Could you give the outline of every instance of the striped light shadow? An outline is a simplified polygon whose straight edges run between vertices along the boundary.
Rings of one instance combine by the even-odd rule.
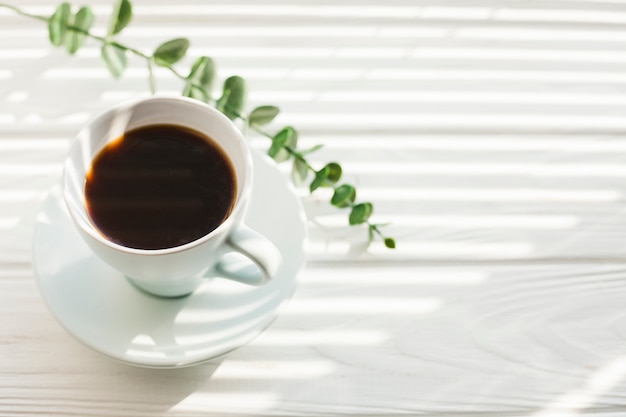
[[[29,265],[22,269],[10,269],[10,267],[6,268],[0,268],[0,278],[27,278],[32,277],[33,273]]]
[[[143,92],[139,93],[135,91],[121,90],[107,90],[102,92],[100,96],[100,100],[105,101],[113,102],[117,102],[127,100],[134,98],[147,97],[149,93]]]
[[[289,78],[301,80],[351,80],[358,79],[363,73],[363,69],[351,68],[323,68],[317,69],[303,68],[299,68],[289,72]],[[372,95],[367,98],[371,99]]]
[[[286,16],[316,18],[346,17],[354,19],[359,18],[391,18],[403,20],[413,19],[421,14],[421,8],[408,6],[375,6],[360,4],[352,6],[330,5],[325,4],[316,6],[283,4],[277,5],[267,4],[263,5],[247,4],[244,8],[240,5],[220,5],[200,4],[188,5],[180,4],[178,5],[157,5],[147,6],[137,5],[135,9],[138,15],[147,16],[173,16],[180,15],[203,16],[233,15],[237,16],[246,15],[279,17]]]
[[[25,176],[48,175],[59,175],[62,171],[62,166],[59,164],[47,164],[43,163],[39,164],[20,164],[2,163],[0,166],[0,175],[13,176]]]
[[[356,315],[369,315],[373,314],[380,315],[413,315],[426,314],[438,310],[442,303],[441,300],[432,298],[393,298],[389,297],[385,298],[381,297],[340,297],[342,298],[320,297],[322,298],[293,300],[288,305],[281,313],[287,315],[339,315],[343,314]]]
[[[338,130],[350,130],[357,126],[361,129],[383,129],[388,130],[391,125],[396,129],[439,129],[453,126],[456,129],[495,129],[499,131],[503,129],[518,129],[523,131],[556,130],[582,130],[605,131],[620,129],[626,129],[626,118],[617,115],[595,114],[556,114],[552,115],[538,114],[497,114],[480,112],[480,109],[470,109],[474,112],[456,113],[439,113],[423,114],[391,112],[361,113],[349,113],[311,112],[303,113],[285,112],[283,116],[292,123],[304,126],[318,126],[321,119],[325,126]]]
[[[17,138],[5,137],[0,140],[0,152],[13,151],[35,151],[46,152],[55,150],[62,151],[66,150],[69,146],[70,140],[66,138],[48,137],[40,137],[35,139],[25,138]]]
[[[13,114],[0,113],[0,124],[7,124],[14,123],[16,120],[16,116]]]
[[[352,59],[356,58],[365,59],[397,59],[404,58],[410,50],[409,48],[401,47],[387,47],[379,48],[369,47],[347,48],[343,47],[333,49],[332,57],[335,58]]]
[[[192,26],[185,29],[186,37],[209,37],[232,38],[307,38],[368,38],[378,35],[379,31],[376,26],[345,26],[319,25],[293,26],[287,25],[271,26],[238,25],[234,24],[226,26]],[[176,27],[131,27],[124,30],[125,37],[144,37],[152,39],[156,36],[161,37],[169,35],[173,37],[180,35],[180,29]],[[422,31],[423,36],[427,36],[430,31]],[[0,36],[4,33],[1,29]]]
[[[428,258],[447,259],[473,257],[496,259],[525,257],[532,253],[535,247],[532,243],[524,241],[506,241],[494,243],[448,242],[424,241],[404,241],[391,251],[378,242],[367,247],[367,255],[361,255],[366,258],[370,256],[374,258],[379,257],[389,260],[398,260],[402,259],[413,260],[417,258]],[[308,244],[308,253],[312,259],[345,259],[346,255],[353,252],[353,245],[346,241],[334,241],[330,242],[320,241],[313,241]]]
[[[588,23],[621,24],[626,23],[626,13],[614,11],[602,11],[591,8],[583,9],[567,9],[563,8],[557,9],[544,9],[522,8],[517,9],[509,8],[499,8],[493,11],[491,18],[496,21],[517,21],[524,20],[538,22],[549,22]]]
[[[0,28],[0,37],[4,39],[9,39],[13,38],[18,39],[33,39],[40,40],[42,36],[42,32],[39,30],[28,29],[8,28]]]
[[[328,59],[332,58],[349,59],[391,59],[404,58],[411,50],[403,47],[360,47],[356,48],[344,47],[334,47],[330,48],[324,47],[301,47],[297,48],[291,47],[213,47],[209,48],[193,47],[189,50],[191,55],[209,55],[215,57],[241,57],[241,56],[261,58],[288,59],[298,58],[311,59]]]
[[[255,323],[245,323],[243,324],[234,324],[226,328],[222,328],[208,332],[203,333],[200,331],[195,334],[184,334],[176,336],[176,343],[185,346],[185,351],[189,353],[204,352],[207,344],[213,344],[218,345],[223,341],[247,331]],[[194,325],[195,323],[188,323],[184,320],[180,320],[176,320],[183,325],[189,324]],[[211,322],[211,318],[205,315],[206,317],[205,322],[209,323]],[[199,347],[196,349],[193,347]]]
[[[493,7],[467,7],[457,6],[453,7],[437,6],[428,6],[421,8],[419,16],[422,19],[435,19],[458,20],[481,20],[490,19],[493,13]]]
[[[81,125],[87,122],[94,115],[90,112],[84,111],[86,112],[80,112],[70,113],[58,119],[58,124],[75,125]]]
[[[47,191],[33,190],[14,190],[6,189],[4,190],[0,190],[0,202],[4,203],[23,202],[35,200],[41,200],[47,195]]]
[[[436,175],[462,175],[477,176],[494,175],[542,177],[575,177],[590,178],[594,177],[605,178],[619,178],[626,177],[626,166],[619,164],[582,164],[518,163],[438,163],[362,162],[344,163],[343,165],[346,171],[355,174],[371,174],[375,173],[415,175],[419,174]]]
[[[42,78],[47,79],[73,80],[74,79],[110,79],[110,74],[105,67],[54,67],[43,72]],[[287,69],[269,68],[258,67],[260,68],[226,68],[222,69],[223,73],[238,73],[249,79],[258,79],[262,80],[275,79],[279,80],[287,78],[291,72]],[[143,66],[135,66],[127,68],[124,72],[124,78],[137,79],[145,80],[149,76],[148,69]],[[173,80],[172,74],[162,68],[154,68],[155,77],[165,79]],[[85,48],[83,55],[91,57],[93,55],[100,55],[98,50]]]
[[[388,340],[388,335],[382,331],[374,330],[361,330],[353,329],[331,330],[286,330],[272,329],[257,337],[252,343],[256,346],[311,346],[315,345],[328,346],[375,346],[384,343]]]
[[[284,68],[247,68],[243,70],[240,68],[231,68],[225,67],[221,72],[224,74],[230,74],[239,73],[245,75],[245,78],[250,81],[261,80],[265,81],[272,80],[277,80],[294,79],[299,76],[293,75],[291,70]],[[250,91],[250,98],[258,96],[270,97],[275,101],[285,98],[290,99],[311,101],[318,93],[312,90],[295,90],[286,91],[274,90],[267,91],[257,90]],[[101,97],[106,100],[137,96],[138,92],[123,90],[107,90],[102,93]],[[312,79],[317,79],[322,80],[335,79],[331,76],[344,77],[352,76],[355,72],[343,73],[340,71],[333,73],[327,70],[321,70],[319,74],[315,75],[311,74]],[[79,78],[89,79],[90,78],[101,78],[101,69],[95,68],[79,76]],[[146,70],[141,68],[128,68],[131,78],[144,78],[143,75],[147,75]],[[47,75],[53,78],[68,78],[68,73],[61,69],[52,71]],[[172,79],[170,74],[164,74],[163,78],[168,79]],[[82,71],[70,70],[69,75],[73,72],[79,73]],[[170,94],[180,94],[180,91],[173,91]],[[162,88],[158,91],[164,93]],[[143,91],[141,94],[146,95]]]
[[[402,135],[385,135],[384,144],[378,136],[372,136],[358,135],[326,136],[318,138],[311,136],[302,139],[312,144],[326,142],[325,147],[335,149],[352,149],[356,146],[364,148],[379,148],[412,150],[416,149],[464,152],[502,152],[535,151],[562,151],[566,146],[569,153],[605,153],[626,152],[626,143],[618,137],[604,136],[586,136],[581,139],[570,136],[552,135],[480,135],[464,135],[458,136],[446,134],[434,136],[422,135],[418,137]],[[351,163],[347,162],[343,165],[349,164],[357,169],[360,163]]]
[[[268,303],[271,299],[263,297],[253,302],[249,302],[238,306],[232,306],[229,308],[225,308],[220,311],[213,311],[208,316],[205,310],[190,309],[190,308],[180,312],[176,318],[176,322],[185,325],[198,325],[236,319],[258,309],[262,309],[264,305]],[[241,291],[235,287],[226,287],[226,289],[220,289],[216,290],[210,289],[203,290],[209,293],[224,295],[224,297],[232,296],[232,294]],[[200,288],[199,293],[204,292]],[[213,336],[219,336],[215,334]]]
[[[346,286],[357,285],[361,286],[374,285],[392,286],[397,285],[417,286],[424,285],[477,285],[486,282],[489,275],[483,271],[473,270],[466,268],[461,268],[457,270],[446,270],[429,268],[398,265],[394,267],[356,267],[342,268],[336,267],[330,268],[316,266],[305,272],[302,284],[308,287],[317,285],[330,286]],[[337,278],[338,271],[341,278]]]
[[[396,25],[392,26],[383,26],[378,29],[376,36],[383,39],[392,38],[437,38],[444,38],[450,34],[450,29],[446,28],[411,26]],[[455,28],[455,32],[459,30]]]
[[[283,103],[292,102],[307,103],[315,100],[318,94],[313,91],[299,91],[292,90],[288,91],[250,91],[249,97],[252,102],[279,102]]]
[[[21,219],[18,217],[0,217],[0,229],[11,229],[18,225]]]
[[[175,414],[206,414],[208,409],[212,413],[224,415],[257,415],[264,410],[269,410],[276,406],[279,402],[278,396],[273,393],[246,392],[243,396],[240,392],[202,392],[198,391],[192,393],[170,408],[167,413]]]
[[[419,91],[415,90],[401,91],[361,90],[355,91],[330,91],[319,94],[319,100],[327,102],[355,102],[374,99],[378,102],[448,103],[452,104],[459,103],[468,103],[472,104],[485,103],[534,104],[594,105],[626,105],[626,97],[616,94],[598,94],[527,92],[521,91],[494,92],[474,91],[453,92],[449,91]]]
[[[459,28],[455,30],[455,36],[460,39],[472,39],[489,40],[496,39],[500,40],[525,41],[586,41],[584,42],[597,41],[615,43],[626,42],[626,31],[621,30],[575,29],[544,29],[531,26],[523,27],[519,27],[499,26],[501,27],[475,27]]]
[[[503,229],[538,230],[560,230],[573,228],[579,225],[581,221],[580,217],[566,215],[466,215],[416,215],[412,216],[390,215],[385,215],[385,222],[406,227],[418,227],[422,228],[435,227],[439,229],[475,229],[480,228]],[[345,216],[334,214],[325,216],[315,216],[315,223],[325,228],[339,228],[347,226]]]
[[[29,93],[25,91],[16,91],[11,93],[10,93],[5,97],[5,101],[11,103],[20,103],[24,102],[28,99],[29,95]]]
[[[25,59],[35,59],[39,60],[47,56],[51,53],[49,48],[35,48],[5,49],[3,48],[0,52],[0,59],[4,60]],[[40,37],[42,32],[39,32]]]
[[[323,59],[332,57],[334,53],[334,48],[315,47],[305,48],[283,47],[240,47],[234,48],[230,47],[213,47],[209,48],[195,47],[191,47],[189,53],[193,55],[207,55],[215,57],[238,57],[245,56],[249,58],[291,58]],[[378,50],[383,52],[383,48]]]
[[[480,60],[542,61],[565,62],[581,62],[585,63],[594,62],[608,62],[621,63],[626,62],[626,58],[621,50],[604,50],[584,49],[572,50],[554,49],[508,48],[504,49],[498,48],[439,48],[425,47],[423,48],[415,48],[409,56],[410,58],[429,59],[457,59]]]
[[[159,4],[145,5],[139,4],[134,7],[135,14],[147,17],[174,16],[240,16],[245,15],[282,17],[287,16],[317,18],[373,18],[407,20],[422,19],[473,20],[520,21],[543,22],[622,23],[626,22],[626,13],[613,11],[601,11],[591,8],[568,9],[564,8],[525,8],[444,6],[413,6],[399,5],[373,6],[369,4],[357,4],[349,6],[335,5],[311,5],[271,4],[257,5],[253,4],[239,5],[184,4],[170,5]],[[32,14],[50,15],[53,10],[52,6],[24,5],[24,9]],[[108,16],[111,12],[110,5],[92,5],[92,9],[97,16]],[[8,11],[0,9],[0,16],[12,14]]]
[[[295,361],[291,360],[287,361],[273,361],[251,362],[232,360],[227,360],[219,366],[210,379],[231,379],[238,380],[261,379],[287,379],[291,380],[298,379],[310,379],[322,377],[332,374],[336,367],[333,362],[325,360]]]
[[[20,5],[20,9],[31,14],[43,16],[49,16],[54,12],[55,8],[54,4],[42,5],[35,3],[37,2],[32,2],[35,4],[28,4]],[[112,7],[109,2],[105,2],[106,5],[99,5],[97,4],[89,5],[95,16],[100,16],[109,17],[112,11]],[[0,8],[0,16],[4,15],[14,17],[15,13],[6,9]],[[90,3],[94,3],[91,0]],[[29,1],[24,3],[30,3]]]
[[[390,254],[388,249],[383,246],[379,241],[372,245],[367,251],[373,257],[383,257],[387,259],[415,259],[416,257],[425,258],[447,259],[468,258],[500,259],[519,258],[526,257],[533,253],[535,247],[532,243],[523,241],[517,242],[512,242],[506,241],[495,243],[463,243],[459,242],[409,241],[398,245],[396,249]]]
[[[107,69],[103,67],[56,67],[45,70],[40,77],[47,80],[65,80],[88,79],[110,79],[111,76]],[[148,69],[141,67],[128,67],[124,73],[124,78],[145,79],[148,75]]]
[[[564,202],[597,203],[615,202],[623,199],[623,193],[617,190],[596,190],[592,190],[534,189],[512,189],[508,188],[488,189],[473,189],[465,188],[461,189],[443,188],[424,189],[410,188],[361,188],[360,193],[361,198],[368,200],[393,199],[399,201],[472,201],[507,202]]]
[[[497,70],[487,69],[449,69],[445,68],[432,70],[419,68],[394,68],[383,67],[369,69],[363,78],[374,80],[421,80],[444,81],[508,81],[547,82],[560,84],[565,83],[582,83],[603,84],[626,83],[626,74],[615,71],[582,71],[572,67],[572,71],[552,70],[535,70],[501,69]]]
[[[250,67],[246,68],[238,67],[225,67],[221,70],[223,74],[239,74],[249,80],[282,80],[288,78],[291,71],[287,68],[275,68],[269,67],[263,68],[265,67]]]

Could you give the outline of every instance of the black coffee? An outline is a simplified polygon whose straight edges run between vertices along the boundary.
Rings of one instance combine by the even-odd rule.
[[[230,213],[235,199],[236,183],[233,167],[223,151],[208,137],[194,130],[176,125],[161,124],[137,128],[128,132],[105,147],[95,158],[86,179],[85,194],[88,211],[92,221],[99,231],[111,241],[130,248],[147,249],[171,248],[191,242],[207,234],[219,226]]]

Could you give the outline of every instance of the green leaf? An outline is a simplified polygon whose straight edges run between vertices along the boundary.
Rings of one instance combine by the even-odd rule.
[[[272,144],[268,151],[268,155],[273,158],[277,162],[282,162],[288,160],[291,155],[284,147],[287,146],[294,150],[297,145],[298,133],[292,126],[287,126],[277,133],[272,139]]]
[[[189,75],[186,77],[187,81],[184,89],[182,93],[183,96],[190,97],[207,103],[210,99],[210,94],[215,73],[215,66],[213,60],[205,55],[197,59],[192,66]]]
[[[184,89],[182,93],[183,96],[193,98],[200,101],[204,102],[208,102],[210,98],[208,92],[202,86],[192,85],[191,83],[187,82]]]
[[[336,189],[331,200],[331,204],[337,207],[343,208],[351,206],[354,202],[356,198],[356,189],[351,185],[347,184],[343,184]]]
[[[342,169],[340,165],[333,162],[329,163],[320,170],[316,172],[316,175],[313,181],[310,185],[310,191],[312,192],[318,188],[324,186],[330,186],[337,181],[341,176]]]
[[[210,57],[202,56],[197,59],[193,64],[187,79],[190,83],[204,88],[204,90],[208,93],[212,90],[215,73],[215,66],[214,62]]]
[[[354,225],[361,224],[367,221],[371,215],[373,211],[373,205],[370,203],[361,203],[354,206],[353,207],[349,216],[349,224]]]
[[[245,106],[247,95],[247,89],[245,80],[238,76],[231,76],[224,81],[222,92],[222,96],[217,100],[216,105],[217,109],[219,110],[232,120],[240,117]]]
[[[338,182],[342,175],[342,168],[338,163],[332,162],[327,164],[328,169],[329,171],[327,180],[333,184]]]
[[[48,21],[49,38],[52,44],[59,47],[64,42],[71,15],[71,7],[69,3],[65,2],[58,6],[53,14]]]
[[[305,161],[300,157],[296,157],[294,160],[292,170],[292,176],[293,182],[297,185],[301,185],[306,179],[308,175],[309,170],[307,165]]]
[[[396,244],[394,239],[389,237],[384,239],[384,243],[386,247],[390,249],[394,249],[396,248]]]
[[[85,32],[88,32],[94,21],[94,15],[91,9],[87,6],[83,6],[78,11],[74,17],[72,24],[67,34],[65,42],[67,49],[70,54],[74,54],[83,44],[86,38]]]
[[[130,22],[132,18],[132,6],[130,0],[118,0],[115,6],[114,11],[111,17],[109,28],[109,36],[117,34],[121,32]]]
[[[315,152],[321,149],[325,145],[319,144],[318,144],[307,150],[305,150],[300,152],[300,155],[307,155]]]
[[[269,123],[278,115],[280,111],[278,107],[273,106],[269,105],[261,106],[254,109],[249,115],[248,120],[249,125],[255,125],[260,126],[265,125]]]
[[[153,58],[156,64],[165,67],[170,66],[177,62],[185,56],[190,44],[186,38],[178,38],[165,42],[157,47],[153,54]]]
[[[270,157],[275,158],[278,154],[283,148],[287,141],[289,137],[292,133],[290,128],[287,127],[278,132],[272,139],[272,143],[267,153]]]
[[[323,186],[327,179],[328,178],[329,170],[328,166],[326,166],[320,170],[316,172],[314,180],[311,183],[309,189],[310,187],[310,192],[312,193],[317,189],[322,186]]]
[[[101,52],[101,56],[107,67],[113,76],[113,77],[118,78],[120,77],[126,67],[127,63],[126,51],[119,47],[114,44],[107,43],[102,46]]]

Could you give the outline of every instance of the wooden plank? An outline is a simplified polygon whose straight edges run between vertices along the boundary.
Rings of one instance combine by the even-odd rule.
[[[181,70],[202,53],[217,58],[220,82],[227,74],[240,73],[250,82],[251,104],[279,104],[284,112],[271,129],[291,123],[301,131],[301,146],[326,145],[310,158],[315,167],[336,159],[344,165],[345,179],[358,186],[359,198],[375,202],[375,221],[393,223],[383,230],[398,239],[398,250],[389,252],[378,243],[366,250],[364,229],[346,227],[346,214],[328,206],[328,189],[309,198],[305,189],[299,191],[310,221],[309,263],[293,299],[263,335],[218,363],[166,372],[134,368],[104,358],[75,341],[54,321],[38,293],[31,270],[32,232],[44,194],[58,179],[68,142],[87,119],[115,102],[147,93],[145,62],[133,59],[124,78],[112,81],[99,60],[97,44],[91,43],[74,58],[49,46],[45,26],[0,10],[0,38],[11,40],[0,47],[0,409],[0,415],[165,416],[236,415],[394,415],[510,417],[617,416],[625,414],[624,314],[624,164],[626,156],[623,88],[626,5],[625,1],[409,0],[344,0],[339,3],[279,0],[265,5],[245,0],[222,3],[135,0],[136,18],[121,39],[148,51],[165,38],[188,34],[194,45]],[[160,91],[177,93],[182,85],[163,70],[157,72]],[[37,13],[51,14],[54,1],[22,0],[18,3]],[[90,0],[102,30],[110,9],[110,0]],[[252,137],[253,146],[264,149],[268,141]]]
[[[624,407],[623,313],[624,264],[471,266],[441,267],[387,266],[311,267],[305,271],[295,296],[266,333],[218,363],[170,371],[138,369],[115,363],[80,345],[56,325],[43,305],[31,277],[0,279],[3,287],[1,314],[19,314],[20,320],[4,320],[0,326],[0,410],[5,414],[48,414],[116,416],[126,413],[141,415],[278,415],[361,414],[399,415],[407,413],[433,416],[472,415],[505,416],[553,415],[557,412],[587,415],[619,415]]]

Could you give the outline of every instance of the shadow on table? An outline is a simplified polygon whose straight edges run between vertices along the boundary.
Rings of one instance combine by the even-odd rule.
[[[208,382],[222,363],[222,359],[190,367],[171,369],[160,369],[142,368],[115,362],[103,357],[102,361],[98,361],[98,366],[106,367],[106,371],[95,371],[94,374],[99,375],[101,381],[90,385],[90,392],[94,395],[98,395],[100,401],[106,402],[106,398],[111,399],[110,409],[119,410],[123,408],[131,415],[158,416],[175,406],[197,391]],[[99,394],[95,394],[95,389],[98,385],[100,389]]]

